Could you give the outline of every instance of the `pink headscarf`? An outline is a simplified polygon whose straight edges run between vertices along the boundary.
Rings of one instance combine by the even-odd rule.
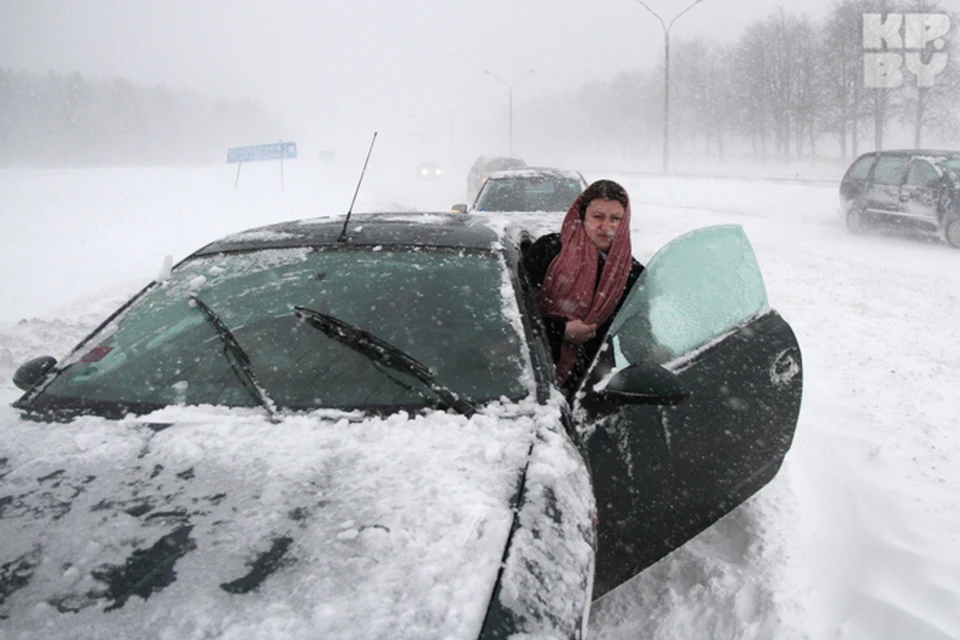
[[[579,319],[585,323],[601,325],[612,315],[623,295],[632,265],[632,250],[630,236],[630,208],[628,199],[623,218],[614,236],[599,282],[597,276],[600,260],[599,250],[587,234],[580,216],[581,195],[574,202],[566,214],[561,231],[561,250],[548,267],[538,299],[538,305],[543,316],[569,320]],[[556,364],[559,382],[562,386],[572,372],[579,350],[577,345],[564,341],[561,345],[561,354]]]

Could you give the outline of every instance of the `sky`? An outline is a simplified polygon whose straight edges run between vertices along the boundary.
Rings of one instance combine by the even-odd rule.
[[[479,2],[460,0],[359,0],[355,2],[292,0],[222,0],[146,2],[111,0],[0,0],[0,66],[36,72],[77,72],[94,77],[124,77],[134,81],[188,88],[213,96],[257,98],[280,118],[282,139],[306,142],[321,149],[368,137],[374,129],[406,142],[443,139],[452,120],[455,126],[507,110],[512,82],[514,104],[561,89],[576,89],[586,81],[611,78],[617,71],[653,67],[663,56],[663,29],[658,21],[636,0],[486,0]],[[671,29],[672,39],[700,37],[727,42],[735,40],[747,25],[770,16],[777,8],[822,18],[831,0],[705,0],[676,20]],[[649,0],[646,4],[668,23],[691,3],[673,0]]]
[[[705,637],[765,640],[944,640],[960,637],[960,435],[957,429],[960,352],[953,337],[960,308],[960,253],[937,242],[888,234],[849,235],[837,215],[837,185],[823,179],[790,182],[756,179],[773,173],[767,167],[740,167],[740,178],[685,177],[630,173],[585,176],[618,178],[632,195],[631,237],[636,258],[644,263],[672,237],[711,224],[742,224],[763,272],[770,304],[791,324],[802,350],[805,390],[795,440],[777,477],[744,505],[635,579],[593,604],[590,621],[591,638],[674,640]],[[0,237],[0,400],[5,405],[20,395],[10,381],[16,365],[47,353],[59,358],[128,297],[160,273],[166,255],[176,260],[216,237],[261,224],[341,213],[354,190],[354,166],[324,167],[300,160],[289,163],[283,191],[273,162],[252,165],[235,190],[230,167],[62,170],[0,169],[0,205],[9,231]],[[309,470],[302,457],[289,455],[312,436],[298,424],[282,438],[263,423],[237,416],[223,427],[249,428],[271,447],[238,447],[230,437],[205,446],[202,419],[187,428],[181,447],[169,441],[149,455],[166,467],[199,451],[216,460],[272,458],[288,469],[263,486],[272,491]],[[375,170],[368,175],[357,201],[357,211],[441,210],[463,197],[460,175],[437,182],[418,182],[402,171]],[[32,464],[51,465],[59,451],[91,462],[143,448],[136,432],[91,423],[55,428]],[[311,631],[285,607],[231,616],[213,601],[202,622],[229,637],[251,637],[252,631],[308,638]],[[19,423],[2,431],[20,446],[27,428]],[[345,519],[335,530],[349,538],[359,527]],[[416,479],[423,470],[419,460],[406,470]],[[7,406],[0,419],[15,419]],[[79,204],[83,216],[64,204]]]

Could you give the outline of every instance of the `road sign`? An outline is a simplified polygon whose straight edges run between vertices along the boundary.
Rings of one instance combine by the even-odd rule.
[[[281,142],[279,143],[267,144],[243,147],[229,148],[227,152],[227,163],[238,163],[255,161],[293,159],[297,157],[296,142]]]

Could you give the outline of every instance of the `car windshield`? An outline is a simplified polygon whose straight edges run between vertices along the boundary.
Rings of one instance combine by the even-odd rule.
[[[532,177],[495,179],[488,180],[478,197],[476,209],[482,211],[518,211],[522,212],[543,211],[567,211],[573,202],[582,191],[581,183],[573,178],[530,176]]]
[[[225,352],[223,337],[200,308],[199,301],[219,317],[245,352],[255,378],[281,409],[305,410],[317,408],[384,410],[441,406],[440,400],[417,378],[343,344],[296,316],[294,307],[306,307],[359,327],[400,349],[430,369],[438,383],[473,401],[524,397],[526,390],[520,340],[502,294],[503,262],[496,253],[459,250],[397,250],[351,248],[279,249],[197,258],[177,269],[171,278],[146,293],[67,360],[64,368],[28,407],[47,412],[116,414],[145,412],[173,404],[255,407],[259,402]]]

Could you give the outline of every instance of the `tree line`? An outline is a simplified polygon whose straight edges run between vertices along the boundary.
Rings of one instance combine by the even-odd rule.
[[[268,115],[258,102],[250,99],[213,99],[182,89],[138,84],[122,78],[107,80],[86,78],[79,73],[29,73],[0,68],[0,166],[103,166],[184,164],[223,161],[227,147],[248,139],[259,142],[275,130]]]
[[[960,138],[960,20],[937,0],[837,0],[828,15],[820,21],[779,8],[766,18],[752,23],[732,45],[702,39],[672,41],[670,60],[670,137],[672,154],[723,157],[733,151],[762,160],[826,156],[846,160],[866,151],[884,148],[893,131],[907,133],[915,149]],[[563,130],[563,144],[570,145],[574,136],[579,145],[618,145],[625,155],[655,155],[662,147],[664,73],[662,56],[659,65],[648,71],[621,72],[610,80],[594,82],[566,95],[541,98],[533,106],[539,117],[528,125],[531,138],[547,144],[556,137],[553,126]],[[931,42],[913,58],[934,69],[945,60],[946,65],[926,87],[905,63],[890,72],[903,76],[898,86],[881,86],[871,74],[869,54],[908,54],[885,40],[878,51],[865,39],[864,22],[872,14],[880,14],[886,28],[900,21],[904,48],[908,43],[906,32],[917,20],[891,14],[941,14],[950,16],[952,27],[939,43]]]

